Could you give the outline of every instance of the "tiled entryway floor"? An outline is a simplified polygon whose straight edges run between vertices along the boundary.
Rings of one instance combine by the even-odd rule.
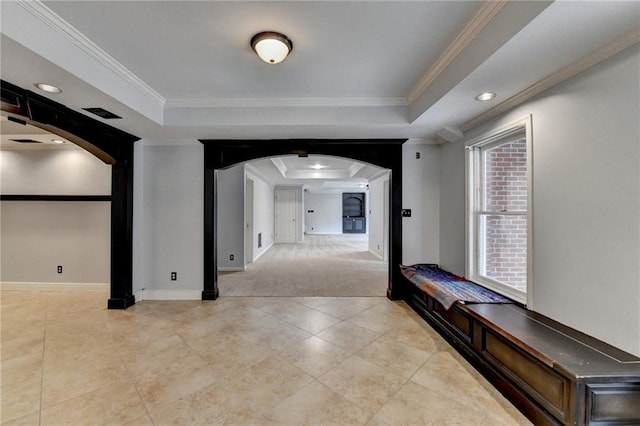
[[[380,298],[269,298],[228,297],[212,302],[188,301],[143,301],[124,311],[106,310],[106,294],[43,292],[2,292],[1,424],[48,425],[130,424],[135,425],[191,424],[284,425],[322,424],[327,425],[393,425],[412,424],[507,425],[528,424],[527,420],[403,303]]]

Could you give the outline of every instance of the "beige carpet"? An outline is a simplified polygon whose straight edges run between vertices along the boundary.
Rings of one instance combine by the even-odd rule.
[[[294,296],[299,297],[322,296],[346,297],[361,296],[385,296],[388,283],[387,264],[368,252],[368,236],[359,234],[353,235],[307,235],[303,244],[275,244],[261,257],[254,263],[248,265],[245,272],[221,272],[218,279],[220,296]]]

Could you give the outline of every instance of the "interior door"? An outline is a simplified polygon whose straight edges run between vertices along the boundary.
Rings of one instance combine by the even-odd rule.
[[[297,195],[295,190],[275,190],[275,243],[296,243],[296,222],[297,200]]]

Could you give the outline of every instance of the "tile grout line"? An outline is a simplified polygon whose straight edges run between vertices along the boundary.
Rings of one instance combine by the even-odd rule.
[[[38,415],[38,424],[41,426],[42,424],[43,397],[44,380],[45,368],[45,353],[47,332],[48,314],[49,303],[49,299],[48,294],[46,298],[45,311],[45,318],[43,327],[42,350],[41,372],[40,391],[40,397]]]

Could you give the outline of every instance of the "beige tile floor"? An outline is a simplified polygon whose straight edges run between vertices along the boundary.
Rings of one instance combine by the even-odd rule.
[[[402,302],[392,302],[382,297],[324,298],[226,297],[214,302],[187,301],[177,302],[143,301],[125,311],[105,310],[107,295],[89,293],[3,292],[1,316],[1,425],[85,425],[100,424],[157,425],[174,424],[299,425],[308,424],[341,425],[519,425],[530,423]]]

